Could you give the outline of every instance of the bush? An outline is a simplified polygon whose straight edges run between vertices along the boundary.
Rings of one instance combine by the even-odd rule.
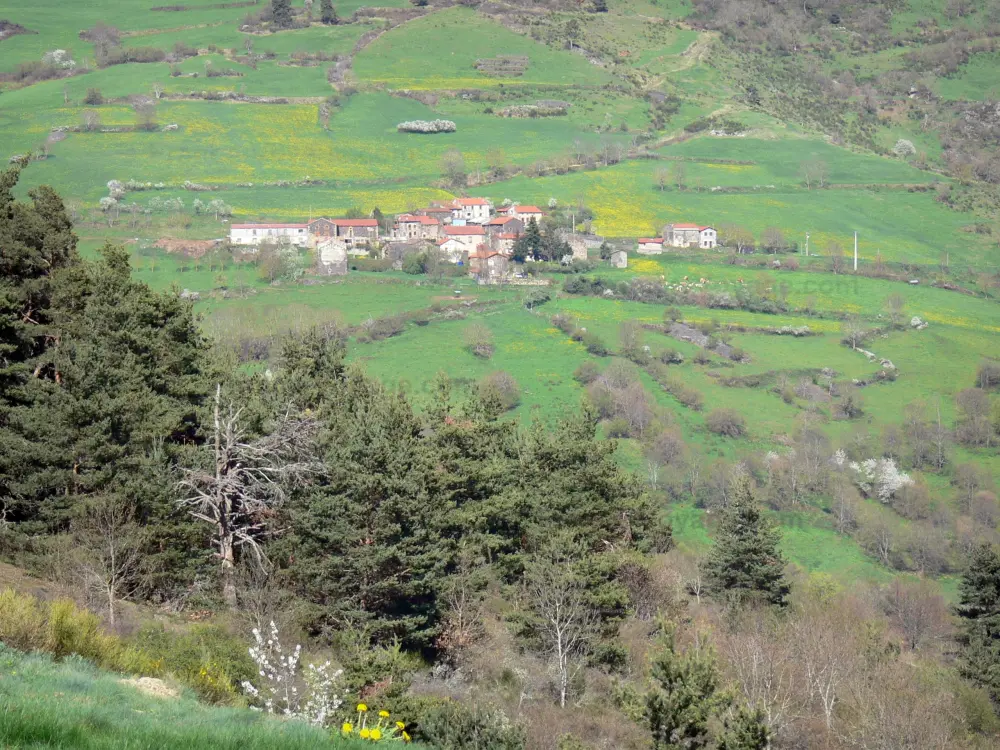
[[[96,88],[88,88],[87,93],[83,101],[87,105],[100,105],[104,103],[104,99],[101,91]]]
[[[631,434],[631,430],[628,421],[622,418],[616,418],[607,422],[605,430],[607,438],[628,438]]]
[[[493,341],[492,333],[489,328],[481,323],[472,323],[465,328],[463,335],[466,348],[473,354],[478,357],[486,359],[490,359],[493,355],[495,348]]]
[[[1000,362],[984,360],[979,366],[977,373],[977,383],[979,387],[985,390],[989,389],[1000,384]]]
[[[89,659],[100,665],[113,664],[117,662],[118,645],[115,638],[102,633],[99,617],[88,611],[79,609],[73,601],[68,599],[60,599],[51,603],[49,607],[44,649],[52,654],[57,660],[73,654]]]
[[[575,320],[571,315],[564,313],[557,313],[551,317],[550,321],[554,327],[568,335],[572,334],[576,329],[577,325]]]
[[[45,614],[32,597],[19,594],[11,589],[5,589],[0,594],[0,641],[16,649],[28,652],[44,647]]]
[[[506,412],[517,407],[520,403],[521,398],[519,386],[515,379],[508,372],[499,371],[484,377],[479,384],[479,393],[481,398],[488,399],[495,398]]]
[[[523,750],[526,745],[526,738],[522,729],[513,723],[500,709],[478,704],[468,706],[453,700],[436,698],[409,698],[394,708],[396,713],[412,718],[414,726],[413,735],[415,740],[424,742],[440,750],[473,750],[477,748],[488,748],[492,750]]]
[[[606,345],[600,337],[590,331],[583,333],[582,342],[589,353],[595,356],[607,356],[609,352]]]
[[[589,361],[585,361],[577,368],[572,377],[582,385],[588,385],[600,376],[600,370],[594,362]]]
[[[674,349],[665,349],[659,356],[660,361],[665,364],[680,364],[684,362],[684,357],[681,353]]]
[[[719,408],[711,411],[706,417],[706,426],[712,433],[734,438],[742,436],[745,432],[745,421],[742,415],[734,410],[725,408]]]

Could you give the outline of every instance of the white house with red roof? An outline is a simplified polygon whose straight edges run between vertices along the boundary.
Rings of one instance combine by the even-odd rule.
[[[450,205],[453,220],[462,220],[473,223],[482,224],[489,220],[492,206],[488,200],[484,198],[475,197],[473,198],[457,198],[452,201]]]
[[[485,241],[485,231],[483,225],[471,224],[469,225],[450,225],[443,227],[442,231],[445,238],[457,241],[465,245],[470,252],[476,249],[477,246]]]
[[[309,244],[309,225],[304,223],[235,223],[230,225],[230,243],[234,245],[249,246],[256,246],[262,243],[269,243],[305,246]]]
[[[648,255],[657,255],[662,254],[664,246],[664,242],[663,238],[657,237],[651,238],[639,238],[637,251],[641,254]]]
[[[666,225],[663,236],[664,245],[681,248],[696,247],[703,249],[709,249],[717,247],[717,232],[715,228],[691,223],[675,223]]]
[[[509,216],[517,218],[527,224],[530,219],[534,218],[536,222],[540,222],[544,216],[544,212],[539,207],[531,205],[519,205],[515,204],[506,209],[505,213]]]

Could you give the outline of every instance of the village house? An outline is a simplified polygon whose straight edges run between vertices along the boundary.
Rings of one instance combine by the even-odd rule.
[[[370,218],[368,219],[334,219],[333,222],[336,226],[337,232],[337,237],[343,239],[349,248],[361,246],[368,246],[379,239],[379,227],[376,219]]]
[[[489,246],[494,250],[510,255],[513,251],[514,245],[521,235],[518,233],[501,233],[489,236]]]
[[[321,217],[310,221],[308,225],[311,244],[315,245],[324,239],[337,237],[337,227],[334,220]]]
[[[306,246],[309,241],[309,225],[298,223],[267,223],[251,224],[230,224],[230,243],[234,245],[251,246],[257,246],[262,243],[270,243],[302,246]]]
[[[609,259],[609,263],[616,268],[627,268],[627,253],[623,250],[616,250],[611,253]]]
[[[441,230],[441,224],[438,219],[430,216],[410,214],[403,214],[396,217],[393,235],[395,240],[404,241],[419,239],[426,239],[435,240],[439,238]]]
[[[505,210],[506,215],[520,219],[526,225],[533,218],[540,223],[544,216],[544,212],[536,206],[530,205],[520,205],[514,204]]]
[[[452,217],[452,208],[443,206],[432,206],[414,211],[413,214],[434,218],[438,220],[441,225],[451,223]]]
[[[667,224],[663,234],[664,245],[681,248],[694,247],[705,249],[715,248],[717,244],[717,233],[714,228],[690,223]]]
[[[664,245],[664,239],[657,237],[652,238],[639,238],[637,251],[641,254],[648,255],[655,255],[662,254]]]
[[[469,254],[469,274],[481,284],[491,284],[502,283],[510,279],[510,269],[511,263],[509,257],[505,254],[488,248],[484,245],[480,245],[477,250]]]
[[[490,220],[491,208],[490,202],[484,198],[456,198],[449,206],[451,213],[453,222],[462,221],[477,224],[482,224]]]
[[[475,250],[478,245],[484,242],[485,238],[485,231],[482,225],[468,225],[462,226],[450,225],[442,228],[444,238],[454,240],[463,244],[467,251],[471,252]]]
[[[448,237],[446,236],[437,242],[437,246],[443,258],[449,262],[456,264],[463,263],[470,253],[470,245],[457,237]]]
[[[492,237],[502,234],[508,234],[519,235],[523,233],[525,225],[523,221],[515,217],[503,215],[495,217],[486,222],[484,226],[487,236]]]

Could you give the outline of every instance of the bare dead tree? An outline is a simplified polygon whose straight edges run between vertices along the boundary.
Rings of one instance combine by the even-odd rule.
[[[579,579],[566,570],[566,561],[538,564],[529,574],[524,588],[529,605],[535,616],[535,629],[543,650],[551,656],[555,669],[560,706],[565,708],[568,697],[570,681],[580,667],[579,658],[587,652],[596,627],[596,613],[585,601],[583,587]]]
[[[127,501],[120,498],[106,498],[91,504],[78,520],[73,523],[78,568],[89,592],[98,595],[107,604],[110,627],[114,630],[117,625],[116,602],[134,594],[140,586],[139,574],[141,569],[144,534],[142,528],[135,522],[133,508]]]
[[[321,471],[322,465],[312,457],[317,425],[314,420],[287,413],[280,417],[270,434],[249,441],[240,422],[242,411],[230,403],[223,409],[221,388],[218,384],[214,400],[212,439],[206,446],[212,458],[208,469],[188,469],[178,485],[183,494],[177,503],[193,517],[212,525],[221,569],[224,600],[233,608],[238,603],[234,575],[238,551],[247,550],[258,567],[266,568],[268,564],[261,545],[263,539],[278,532],[273,526],[274,513],[285,502],[287,490],[302,484],[309,477]]]

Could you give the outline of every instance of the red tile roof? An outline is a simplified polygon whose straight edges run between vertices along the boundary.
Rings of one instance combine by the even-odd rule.
[[[368,227],[377,227],[378,223],[376,219],[334,219],[333,223],[339,226]]]
[[[676,223],[671,226],[675,229],[701,229],[700,225],[692,223]]]
[[[699,228],[699,231],[702,231],[710,229],[714,229],[713,227],[709,226],[701,226],[697,228]]]
[[[461,226],[449,225],[444,227],[445,234],[455,236],[481,236],[486,233],[481,225],[473,225]]]
[[[523,206],[515,206],[515,210],[517,214],[526,213],[533,213],[542,214],[544,213],[541,209],[536,206],[531,205]]]
[[[511,221],[517,220],[516,217],[510,216],[499,216],[492,219],[485,224],[488,225],[502,225]]]
[[[419,223],[423,225],[437,225],[441,223],[433,217],[417,215],[404,214],[397,217],[397,223]]]
[[[658,238],[639,238],[637,243],[644,244],[652,244],[650,243],[662,244],[664,239],[656,237]]]
[[[236,229],[271,229],[286,228],[303,229],[308,228],[309,224],[289,223],[248,223],[244,224],[230,224],[231,228]]]
[[[489,205],[489,201],[483,198],[456,198],[453,202],[454,205],[463,207],[468,206],[476,206]]]

